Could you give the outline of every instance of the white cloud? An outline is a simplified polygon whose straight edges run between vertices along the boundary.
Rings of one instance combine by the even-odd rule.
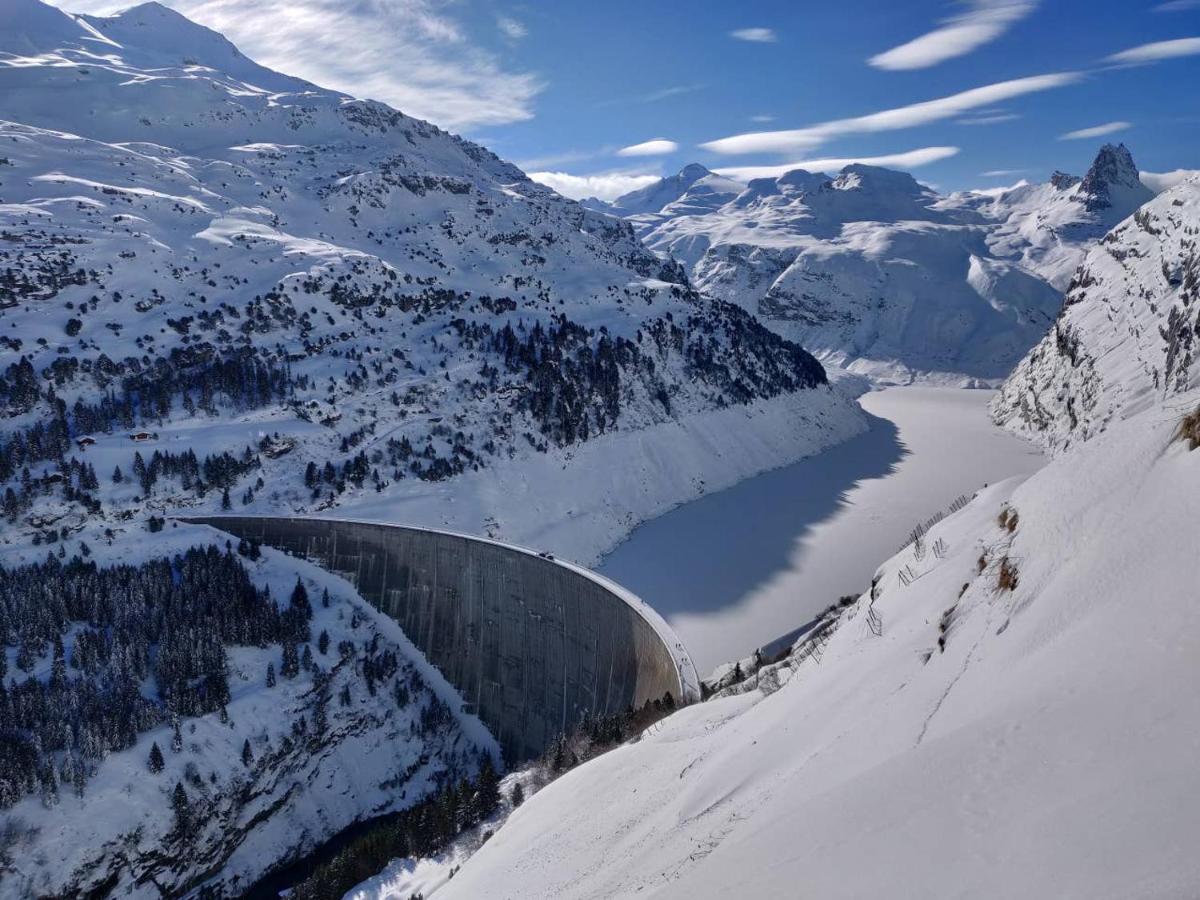
[[[1140,45],[1109,56],[1106,61],[1121,64],[1144,64],[1174,58],[1200,54],[1200,38],[1184,38]]]
[[[447,11],[453,7],[435,0],[290,0],[285,5],[271,0],[163,0],[187,17],[227,35],[247,55],[267,66],[355,96],[384,101],[406,113],[455,130],[527,120],[533,116],[532,102],[544,85],[534,74],[508,70],[492,55],[471,42],[457,21]],[[54,0],[72,12],[109,13],[129,5],[129,0]]]
[[[548,186],[567,197],[578,200],[593,196],[605,200],[612,200],[626,193],[646,186],[659,180],[659,175],[616,172],[587,175],[576,175],[562,172],[545,171],[529,173],[531,179]]]
[[[524,24],[517,20],[508,16],[501,15],[497,17],[497,26],[505,37],[511,40],[520,40],[528,35],[528,29]]]
[[[1200,0],[1169,0],[1169,2],[1160,3],[1153,8],[1153,12],[1177,12],[1195,9],[1200,9]]]
[[[1021,179],[1011,185],[995,187],[970,189],[965,193],[980,195],[995,198],[1018,188],[1029,185],[1028,179]]]
[[[1007,177],[1025,172],[1025,169],[997,169],[995,170],[991,170],[980,173],[980,177]]]
[[[1016,120],[1021,118],[1020,114],[1014,113],[997,113],[993,114],[983,115],[962,118],[957,120],[957,124],[969,126],[982,126],[996,124]]]
[[[629,157],[634,156],[650,156],[670,154],[678,150],[679,145],[673,141],[659,138],[622,148],[617,151],[617,155]]]
[[[730,32],[730,36],[736,39],[749,42],[768,43],[772,43],[777,41],[777,36],[773,29],[762,27],[749,27],[734,30]]]
[[[614,153],[617,148],[613,145],[606,146],[585,150],[570,150],[558,153],[551,153],[536,157],[532,157],[513,161],[519,168],[526,172],[533,170],[548,170],[591,160]]]
[[[1037,7],[1037,0],[972,0],[968,11],[945,21],[941,27],[869,59],[869,63],[878,68],[889,70],[910,70],[930,67],[949,59],[965,55],[979,47],[1000,37],[1014,24],[1031,13]]]
[[[763,152],[792,152],[809,150],[833,138],[848,135],[896,130],[914,127],[957,116],[969,111],[1028,94],[1075,83],[1083,76],[1078,72],[1066,72],[1024,78],[987,85],[950,96],[883,111],[863,116],[832,121],[797,130],[751,133],[738,135],[708,142],[700,145],[705,149],[722,154],[741,154]]]
[[[960,152],[960,147],[928,147],[906,152],[884,155],[801,160],[781,165],[732,167],[721,168],[714,170],[717,174],[744,181],[759,178],[777,178],[792,170],[803,169],[812,172],[828,172],[840,170],[848,165],[859,164],[906,169],[916,168],[954,156]]]
[[[1070,140],[1089,139],[1104,136],[1125,130],[1131,127],[1131,123],[1123,121],[1115,121],[1099,125],[1073,131],[1060,135],[1058,140]]]
[[[758,115],[754,115],[749,117],[751,121],[758,123],[768,123],[775,120],[775,116],[768,114],[760,114]]]
[[[1185,181],[1193,179],[1200,179],[1200,170],[1177,169],[1173,171],[1165,173],[1139,172],[1141,183],[1156,193],[1161,193],[1172,188]]]

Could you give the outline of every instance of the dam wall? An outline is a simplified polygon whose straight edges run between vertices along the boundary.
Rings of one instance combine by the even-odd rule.
[[[611,714],[671,695],[676,703],[689,703],[698,696],[698,677],[685,648],[660,616],[627,590],[583,568],[529,550],[492,540],[416,527],[320,518],[214,516],[181,518],[302,557],[346,578],[368,602],[397,622],[409,638],[446,677],[495,736],[510,766],[541,754],[557,736],[589,715]]]

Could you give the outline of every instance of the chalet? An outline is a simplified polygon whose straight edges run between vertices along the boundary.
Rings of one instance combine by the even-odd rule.
[[[90,436],[81,436],[76,439],[76,443],[80,450],[84,450],[88,447],[93,445],[96,443],[96,439]]]
[[[132,441],[137,442],[143,442],[151,440],[153,436],[151,433],[143,431],[139,431],[130,434],[129,436]]]

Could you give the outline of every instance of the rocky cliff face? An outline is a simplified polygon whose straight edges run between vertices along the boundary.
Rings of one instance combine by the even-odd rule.
[[[1064,309],[1048,335],[1022,361],[1004,385],[992,408],[997,421],[1057,451],[1102,432],[1114,419],[1124,418],[1197,385],[1200,373],[1195,364],[1197,340],[1200,336],[1200,183],[1192,179],[1159,196],[1116,227],[1083,259],[1068,288]]]

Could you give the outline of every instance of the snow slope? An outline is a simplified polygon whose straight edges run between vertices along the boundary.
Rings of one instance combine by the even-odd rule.
[[[1103,430],[1114,421],[1162,404],[1177,406],[1176,397],[1200,385],[1200,373],[1194,365],[1200,329],[1198,238],[1200,231],[1200,178],[1192,178],[1165,192],[1115,228],[1084,259],[1070,284],[1064,309],[1052,330],[1015,369],[992,405],[995,420],[1052,449],[1062,450]]]
[[[821,359],[885,381],[934,380],[954,383],[999,382],[1045,331],[1060,307],[1062,291],[1087,247],[1155,194],[1143,184],[1126,147],[1104,146],[1084,179],[1055,173],[1050,182],[995,192],[968,192],[942,197],[904,173],[862,165],[848,166],[836,178],[797,170],[777,179],[756,179],[737,192],[723,179],[696,165],[615,202],[613,211],[627,216],[651,247],[684,263],[698,288],[755,312],[774,330],[805,345]]]
[[[753,690],[684,709],[642,740],[583,765],[526,802],[435,898],[764,897],[1185,897],[1200,892],[1200,867],[1193,851],[1200,824],[1200,779],[1193,761],[1200,746],[1200,700],[1193,689],[1200,657],[1200,614],[1183,586],[1200,579],[1193,499],[1200,487],[1200,456],[1173,440],[1175,416],[1149,409],[1025,479],[996,484],[929,532],[922,554],[910,547],[879,568],[877,588],[840,615],[834,633],[818,656],[798,655],[761,684],[785,683],[775,693]],[[999,586],[1005,565],[1017,572],[1014,591]],[[1011,533],[997,518],[1008,509],[1019,516]]]

